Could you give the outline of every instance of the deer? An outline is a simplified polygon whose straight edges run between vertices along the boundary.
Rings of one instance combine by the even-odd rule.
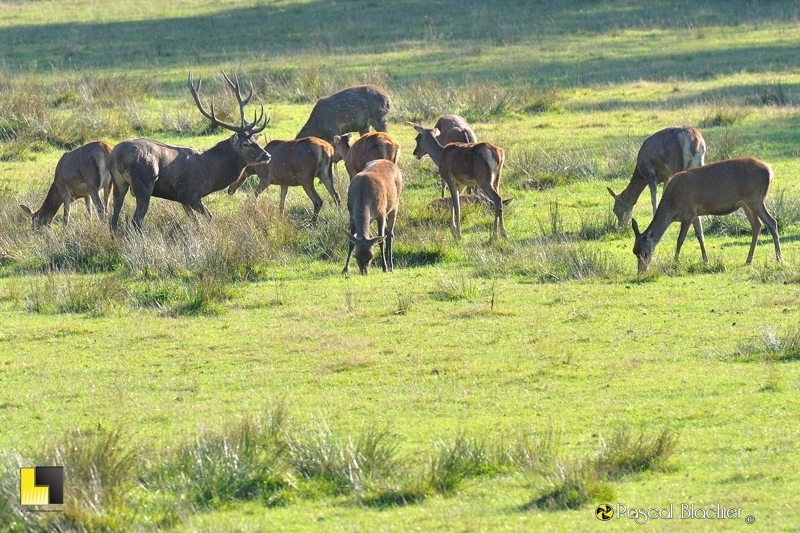
[[[131,222],[135,229],[141,231],[143,218],[148,210],[151,197],[162,198],[180,203],[186,213],[192,220],[196,220],[195,211],[210,220],[213,216],[202,203],[202,198],[213,192],[223,189],[237,180],[247,165],[268,162],[270,156],[257,142],[259,133],[264,130],[269,122],[269,117],[265,117],[263,106],[252,122],[245,119],[245,107],[254,95],[251,81],[248,97],[243,97],[239,86],[238,77],[234,83],[223,71],[223,77],[237,99],[241,121],[239,126],[220,121],[215,114],[213,97],[210,113],[203,107],[199,96],[202,78],[195,85],[191,71],[188,77],[188,88],[201,114],[214,125],[235,132],[231,137],[206,150],[166,144],[154,140],[138,139],[124,141],[115,146],[108,161],[114,184],[113,193],[114,201],[111,228],[116,229],[124,200],[129,188],[136,199],[136,208]]]
[[[35,212],[26,205],[20,203],[20,208],[31,218],[34,229],[49,225],[63,204],[63,224],[67,225],[69,221],[70,204],[77,199],[84,198],[87,212],[92,217],[92,202],[96,208],[98,219],[104,220],[107,208],[112,179],[107,164],[107,158],[112,150],[111,145],[104,141],[96,141],[76,148],[62,155],[56,166],[53,182],[41,207]],[[104,191],[104,199],[100,199],[99,191]]]
[[[636,220],[631,219],[635,240],[633,251],[638,261],[638,270],[640,274],[647,271],[655,248],[670,224],[678,220],[681,224],[675,256],[677,261],[689,227],[693,225],[700,246],[703,263],[708,262],[700,216],[707,215],[720,216],[730,214],[741,208],[749,220],[752,231],[752,239],[746,265],[751,264],[763,221],[773,238],[777,262],[782,259],[776,221],[766,209],[765,200],[774,174],[770,166],[765,162],[752,158],[739,158],[712,163],[708,165],[685,170],[674,175],[665,188],[652,223],[641,233]]]
[[[439,130],[439,134],[436,139],[444,146],[452,142],[469,143],[477,143],[477,137],[475,133],[464,118],[458,115],[443,115],[437,121],[434,127]],[[445,198],[446,183],[442,179],[441,186],[441,198]]]
[[[346,262],[342,274],[348,274],[351,255],[355,255],[360,274],[367,275],[374,256],[372,247],[379,243],[384,272],[391,272],[393,268],[393,251],[394,228],[396,220],[399,200],[403,184],[401,171],[395,163],[382,159],[369,162],[362,171],[355,175],[349,184],[347,205],[350,216],[350,228],[347,234],[349,242]],[[370,238],[370,225],[372,220],[376,220],[378,227],[376,237]]]
[[[371,125],[376,131],[387,132],[387,119],[390,108],[390,99],[387,93],[374,85],[360,85],[346,88],[331,95],[319,99],[314,106],[308,119],[297,135],[297,139],[311,136],[321,138],[330,144],[334,144],[334,136],[356,131],[363,135],[369,132]],[[342,159],[335,153],[334,164]]]
[[[441,177],[447,184],[451,194],[451,230],[456,239],[461,239],[460,210],[460,195],[466,186],[477,185],[493,204],[495,213],[494,223],[490,242],[496,241],[498,235],[507,238],[503,217],[503,202],[498,192],[505,155],[504,149],[486,142],[474,143],[452,143],[442,146],[437,139],[438,132],[437,128],[427,129],[416,123],[408,122],[417,131],[415,157],[420,160],[427,153],[437,166]]]
[[[332,164],[334,149],[331,145],[321,139],[313,137],[307,137],[288,141],[274,140],[268,143],[264,149],[272,156],[269,162],[248,166],[243,169],[239,179],[228,187],[228,194],[234,194],[249,175],[256,174],[260,181],[255,193],[256,197],[273,182],[281,187],[279,214],[284,215],[285,199],[290,186],[301,186],[312,201],[314,208],[312,219],[312,225],[316,224],[319,213],[323,205],[323,201],[314,187],[314,178],[318,176],[332,197],[337,207],[341,207],[341,201],[333,183]]]
[[[344,160],[345,167],[350,178],[361,172],[369,161],[383,159],[397,163],[400,152],[400,145],[386,132],[371,132],[361,136],[351,145],[352,134],[334,136],[334,146],[340,159]]]
[[[691,168],[695,168],[703,165],[706,151],[706,143],[700,131],[691,126],[674,126],[659,131],[645,139],[638,153],[636,165],[630,181],[624,190],[619,194],[609,187],[606,188],[615,201],[613,211],[617,217],[620,230],[625,228],[630,222],[635,204],[645,188],[649,186],[653,211],[654,215],[657,208],[657,184],[664,183],[664,188],[675,173]]]

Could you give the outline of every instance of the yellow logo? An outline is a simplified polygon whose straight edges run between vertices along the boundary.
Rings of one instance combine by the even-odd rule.
[[[612,519],[614,512],[612,507],[608,504],[604,504],[596,507],[596,516],[599,520],[604,521],[608,521]]]
[[[25,506],[63,505],[63,486],[64,476],[63,467],[35,467],[33,468],[20,468],[20,505]]]

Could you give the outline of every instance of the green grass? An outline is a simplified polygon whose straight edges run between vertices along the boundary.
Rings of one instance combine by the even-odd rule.
[[[493,4],[343,2],[131,3],[106,10],[81,2],[13,2],[0,5],[0,482],[0,529],[231,531],[588,530],[599,526],[593,508],[602,502],[643,509],[687,502],[743,508],[760,530],[788,531],[795,527],[800,484],[795,407],[800,380],[797,364],[800,214],[798,25],[800,6],[795,2],[504,2]],[[205,199],[215,219],[191,224],[177,205],[154,199],[142,233],[111,233],[74,204],[71,224],[34,232],[18,203],[39,207],[62,151],[90,140],[141,136],[205,149],[227,136],[200,117],[184,85],[189,70],[204,78],[203,91],[226,121],[236,108],[218,73],[223,69],[251,82],[271,119],[268,138],[292,138],[318,98],[354,83],[377,83],[392,95],[389,132],[399,141],[405,184],[396,231],[394,273],[343,277],[346,217],[327,198],[316,229],[308,226],[311,204],[299,188],[288,193],[286,217],[277,215],[277,187],[254,200],[248,187],[232,198],[222,192]],[[708,143],[708,162],[741,155],[763,158],[776,172],[767,206],[778,220],[785,262],[776,265],[769,236],[763,234],[752,267],[743,266],[750,240],[748,223],[739,215],[704,220],[710,264],[703,265],[695,238],[689,234],[679,262],[672,261],[678,227],[667,230],[648,275],[637,276],[631,230],[617,232],[606,187],[624,188],[642,140],[661,127],[684,123],[700,127]],[[443,113],[463,114],[482,139],[501,145],[508,154],[500,194],[515,199],[504,211],[509,240],[487,245],[493,216],[480,206],[463,207],[463,241],[452,240],[448,213],[426,208],[439,194],[439,180],[430,159],[414,160],[412,119],[430,125]],[[53,460],[67,466],[67,512],[36,517],[15,507],[16,468]],[[634,210],[641,226],[653,217],[645,194]],[[707,531],[707,522],[680,520],[682,529]],[[134,204],[128,197],[121,222],[127,228]],[[346,198],[346,180],[340,167],[336,188]],[[630,524],[616,519],[604,527],[619,531]],[[752,530],[742,521],[728,521],[733,530]]]

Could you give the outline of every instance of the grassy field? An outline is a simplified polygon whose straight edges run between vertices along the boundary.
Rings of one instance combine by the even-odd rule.
[[[395,2],[352,1],[132,2],[107,9],[90,0],[0,3],[0,531],[530,531],[621,530],[636,527],[632,515],[601,523],[594,514],[600,503],[643,510],[674,506],[674,519],[650,519],[644,527],[664,531],[796,531],[800,522],[800,460],[797,397],[800,390],[800,2],[605,1]],[[250,80],[272,121],[264,134],[273,139],[293,138],[318,98],[355,83],[377,83],[393,97],[389,131],[402,145],[403,194],[395,239],[395,272],[344,277],[346,213],[338,213],[326,192],[318,226],[309,227],[312,205],[300,189],[290,191],[286,216],[279,217],[274,186],[255,201],[252,181],[233,197],[221,192],[204,199],[215,219],[191,224],[177,205],[155,199],[139,235],[127,228],[134,201],[128,196],[117,235],[73,205],[70,224],[33,232],[18,203],[39,208],[61,153],[85,142],[143,137],[205,149],[227,136],[210,130],[185,88],[188,71],[204,78],[203,92],[228,120],[235,108],[219,70]],[[649,274],[637,275],[631,230],[617,231],[607,185],[619,191],[629,180],[640,144],[648,135],[671,124],[695,124],[707,139],[709,162],[743,155],[762,158],[776,171],[767,206],[778,220],[784,261],[778,265],[768,233],[763,233],[752,266],[743,266],[751,236],[743,214],[705,220],[708,265],[690,234],[678,263],[673,261],[677,224],[664,235]],[[440,193],[433,162],[413,159],[415,132],[405,121],[432,123],[445,112],[465,115],[481,139],[500,145],[508,153],[500,195],[514,198],[505,213],[508,240],[488,245],[492,215],[481,207],[463,207],[462,241],[452,240],[447,214],[427,207]],[[34,514],[18,506],[19,466],[65,465],[65,512]],[[681,519],[681,504],[742,509],[740,520]],[[646,193],[633,214],[643,227],[653,218]],[[346,196],[346,174],[340,164],[336,187]]]

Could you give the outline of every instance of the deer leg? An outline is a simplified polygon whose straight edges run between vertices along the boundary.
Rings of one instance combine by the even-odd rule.
[[[451,176],[448,176],[447,181],[447,185],[451,194],[451,230],[454,236],[457,240],[461,240],[461,235],[460,218],[461,214],[460,205],[460,191],[456,184]]]
[[[742,208],[750,223],[752,231],[752,240],[748,256],[745,264],[747,265],[751,264],[755,249],[761,229],[763,225],[761,220],[750,207],[746,205],[742,205]],[[778,236],[775,232],[773,241]]]
[[[146,192],[136,196],[136,208],[132,220],[133,227],[138,231],[141,232],[142,228],[142,221],[149,207],[150,200],[153,187],[149,187]]]
[[[499,233],[504,239],[508,238],[504,227],[503,212],[503,205],[502,200],[498,192],[492,188],[490,184],[481,184],[480,188],[489,200],[494,204],[495,212],[495,217],[492,235],[490,242],[495,242]]]
[[[63,225],[65,226],[68,224],[69,220],[69,213],[70,209],[71,199],[68,199],[64,202],[63,207]]]
[[[774,217],[772,217],[766,209],[766,207],[763,203],[755,209],[753,209],[757,215],[764,223],[767,227],[773,239],[776,255],[776,260],[781,262],[782,258],[777,230],[777,223]]]
[[[113,188],[113,211],[111,221],[111,228],[115,230],[117,227],[119,218],[124,200],[129,188],[129,183],[122,181],[115,181],[115,185]]]
[[[90,219],[92,216],[92,211],[91,198],[87,195],[84,199],[85,208],[88,215]]]
[[[271,182],[271,174],[268,173],[265,177],[259,174],[259,184],[255,192],[255,196],[258,197],[261,193],[267,189]],[[282,215],[282,210],[281,213]]]
[[[312,226],[316,225],[319,213],[323,205],[323,201],[319,195],[316,191],[313,184],[313,177],[311,182],[302,185],[306,193],[311,200],[314,206],[314,211],[311,222]]]
[[[385,239],[379,243],[380,250],[382,261],[382,268],[385,273],[391,270],[387,260],[386,251],[384,244]],[[386,237],[386,217],[380,215],[377,219],[378,232],[377,235]]]
[[[288,186],[281,186],[279,206],[279,213],[282,217],[284,213],[285,204],[285,200],[288,192]]]
[[[185,213],[190,220],[191,222],[196,224],[198,221],[197,217],[195,213],[191,207],[187,204],[180,204],[183,209]]]
[[[332,174],[330,174],[326,177],[321,177],[320,179],[326,188],[333,199],[335,204],[338,209],[341,209],[341,202],[340,197],[336,189],[332,178]]]
[[[99,190],[95,191],[94,190],[90,192],[91,201],[94,205],[96,209],[98,219],[101,221],[105,219],[105,206],[102,201],[99,194]],[[86,204],[88,205],[88,200]],[[87,210],[88,212],[88,206]],[[90,215],[91,218],[91,212]]]
[[[352,240],[348,238],[348,252],[345,265],[342,274],[346,274],[349,273],[349,265],[351,258],[352,253],[354,249],[354,244]],[[350,235],[354,235],[356,231],[355,224],[351,218],[350,225]]]
[[[689,227],[691,223],[687,221],[682,221],[677,242],[675,257],[675,261],[678,261],[681,248],[688,232]]]
[[[649,162],[643,161],[638,168],[639,171],[646,180],[651,194],[651,201],[654,217],[657,207],[657,178],[655,170]]]
[[[396,221],[397,211],[396,209],[387,214],[386,237],[387,249],[388,271],[393,271],[393,248],[394,226]]]
[[[708,259],[705,246],[704,245],[704,237],[702,225],[702,220],[700,216],[697,216],[692,222],[695,232],[696,236],[698,240],[701,251],[702,259],[705,264],[708,264]]]

